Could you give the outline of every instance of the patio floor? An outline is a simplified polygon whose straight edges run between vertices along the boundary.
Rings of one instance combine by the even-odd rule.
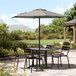
[[[70,68],[68,68],[67,61],[66,57],[63,57],[62,60],[63,66],[58,69],[57,70],[57,65],[54,65],[52,69],[50,68],[45,69],[42,71],[40,71],[40,70],[36,72],[36,71],[37,70],[33,69],[32,74],[30,69],[26,69],[26,70],[25,72],[23,66],[24,68],[24,59],[20,59],[18,69],[16,72],[17,72],[17,76],[20,76],[20,74],[26,74],[26,76],[76,76],[76,50],[71,50],[69,54],[70,64]],[[13,69],[14,65],[15,63],[16,65],[15,60],[7,60],[5,61],[1,61],[0,65],[3,65],[7,67],[5,68],[11,68],[11,70],[15,71],[13,70],[14,68]],[[48,57],[48,66],[51,66],[51,57]],[[57,59],[55,59],[55,63],[57,63]],[[13,72],[12,71],[12,73],[13,73]]]

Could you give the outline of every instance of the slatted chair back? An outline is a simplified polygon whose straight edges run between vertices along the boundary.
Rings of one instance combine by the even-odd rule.
[[[61,54],[68,55],[70,47],[66,46],[62,46],[61,53]]]
[[[16,57],[19,57],[19,55],[17,51],[17,48],[15,47],[11,48],[13,49]]]

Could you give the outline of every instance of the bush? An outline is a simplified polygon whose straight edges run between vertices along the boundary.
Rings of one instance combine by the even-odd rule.
[[[70,43],[69,42],[65,42],[64,41],[63,46],[70,46]]]
[[[50,34],[49,36],[48,34],[48,39],[56,39],[57,38],[57,34]]]
[[[6,49],[0,48],[0,55],[1,57],[6,56],[8,55],[9,51]]]
[[[25,44],[26,43],[13,41],[11,42],[12,44],[9,49],[2,47],[0,49],[0,56],[2,57],[7,56],[14,55],[14,50],[11,48],[15,48],[13,47],[18,48],[27,48],[27,45]],[[20,55],[24,55],[24,51],[20,49],[17,49],[18,54]]]
[[[3,38],[0,38],[0,47],[4,47],[2,48],[7,49],[11,48],[12,44],[12,41],[9,39],[5,37],[6,38],[1,39]]]
[[[57,43],[54,43],[54,47],[57,48],[57,49],[62,47],[61,44]]]
[[[32,44],[34,45],[30,44],[27,44],[27,47],[30,48],[39,48],[39,44]],[[40,47],[43,47],[41,44]]]
[[[16,42],[18,41],[13,41],[12,47],[21,48],[27,48],[27,45],[23,42],[18,42],[20,41]]]
[[[60,34],[54,34],[56,33],[52,34],[51,34],[47,36],[47,39],[63,39],[64,37],[64,36]]]
[[[6,67],[0,67],[0,76],[12,76],[7,69],[4,68]]]
[[[74,44],[71,44],[71,48],[74,49],[76,49],[76,43],[72,43]]]
[[[23,50],[19,48],[17,48],[18,55],[21,55],[19,56],[24,55],[24,50]]]

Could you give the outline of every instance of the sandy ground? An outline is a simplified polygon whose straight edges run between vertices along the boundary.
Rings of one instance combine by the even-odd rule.
[[[51,68],[43,69],[43,71],[39,70],[36,72],[37,71],[33,68],[32,74],[30,69],[26,69],[24,72],[24,59],[20,59],[18,67],[18,70],[16,70],[17,76],[21,76],[19,75],[22,74],[22,76],[24,75],[25,76],[26,73],[26,76],[76,76],[76,50],[71,51],[73,50],[71,50],[69,54],[70,66],[70,68],[68,68],[67,59],[63,57],[62,60],[62,64],[63,62],[62,68],[61,66],[58,70],[57,65],[57,59],[55,59],[55,66],[54,64],[53,68]],[[0,61],[1,62],[0,65],[2,65],[6,67],[7,68],[11,69],[13,74],[14,70],[15,72],[14,67],[16,66],[16,64],[15,60],[6,60],[4,61]],[[51,57],[52,56],[48,57],[48,66],[51,66]],[[14,65],[15,63],[15,66]]]

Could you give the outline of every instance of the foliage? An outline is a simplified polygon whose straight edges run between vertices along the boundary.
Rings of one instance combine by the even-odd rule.
[[[75,49],[76,49],[76,43],[72,43],[74,44],[70,44],[73,46],[70,48]]]
[[[0,55],[1,57],[6,56],[7,56],[8,52],[8,50],[7,49],[3,49],[1,46],[0,51]]]
[[[13,41],[12,43],[12,47],[21,48],[27,48],[27,47],[26,43],[17,41]]]
[[[66,17],[67,21],[73,20],[71,19],[76,19],[76,3],[75,3],[72,8],[71,8],[66,11],[65,10],[65,15],[67,15],[67,19]],[[73,35],[73,27],[72,29],[69,25],[67,32],[67,38],[70,38],[71,39]]]
[[[47,34],[49,33],[49,26],[47,26],[43,24],[41,24],[40,27],[40,33]],[[35,31],[37,34],[39,32],[39,28],[38,27]]]
[[[64,42],[63,45],[65,46],[69,46],[71,44],[68,42]]]
[[[0,23],[0,38],[2,38],[6,36],[7,36],[8,32],[8,26],[7,28],[6,24]]]
[[[66,23],[66,18],[62,18],[58,19],[55,19],[52,21],[53,22],[49,24],[50,31],[49,29],[50,33],[63,34],[63,30],[64,32],[63,28],[64,26],[63,25],[65,21]]]
[[[21,40],[23,35],[21,35],[23,32],[19,30],[15,30],[11,32],[10,35],[10,39],[15,40]]]
[[[54,34],[52,33],[50,34],[49,34],[47,39],[63,39],[63,35],[58,34]]]
[[[13,68],[11,69],[12,68],[6,68],[5,64],[6,65],[5,63],[3,66],[0,66],[0,76],[26,76],[25,71],[27,70],[25,69],[24,68],[24,73],[20,74],[17,74],[16,66],[15,63],[16,65],[15,61],[14,64]],[[12,72],[12,69],[15,69],[14,70],[14,72]],[[0,62],[0,64],[1,64],[1,63]]]
[[[5,69],[5,67],[1,67],[0,65],[0,76],[13,76],[7,71],[9,70]]]
[[[2,38],[0,38],[0,47],[4,47],[2,48],[7,49],[11,48],[12,44],[12,41],[6,37]]]
[[[57,48],[58,49],[62,47],[60,43],[54,43],[54,48]]]
[[[28,48],[39,48],[39,44],[32,44],[34,45],[30,44],[27,44]],[[40,47],[43,47],[41,44]]]
[[[67,14],[67,21],[74,19],[76,19],[76,3],[75,3],[72,8],[68,9],[65,13],[66,16]]]
[[[40,34],[41,32],[40,36],[41,34],[41,39],[53,39],[54,38],[55,39],[59,38],[63,38],[63,34],[64,30],[63,31],[64,27],[64,25],[63,27],[64,22],[66,22],[66,18],[61,18],[59,19],[55,19],[51,22],[53,23],[51,23],[47,26],[43,24],[40,25]],[[39,28],[38,27],[35,31],[37,34],[39,32]],[[43,38],[43,37],[44,37],[45,38]]]

